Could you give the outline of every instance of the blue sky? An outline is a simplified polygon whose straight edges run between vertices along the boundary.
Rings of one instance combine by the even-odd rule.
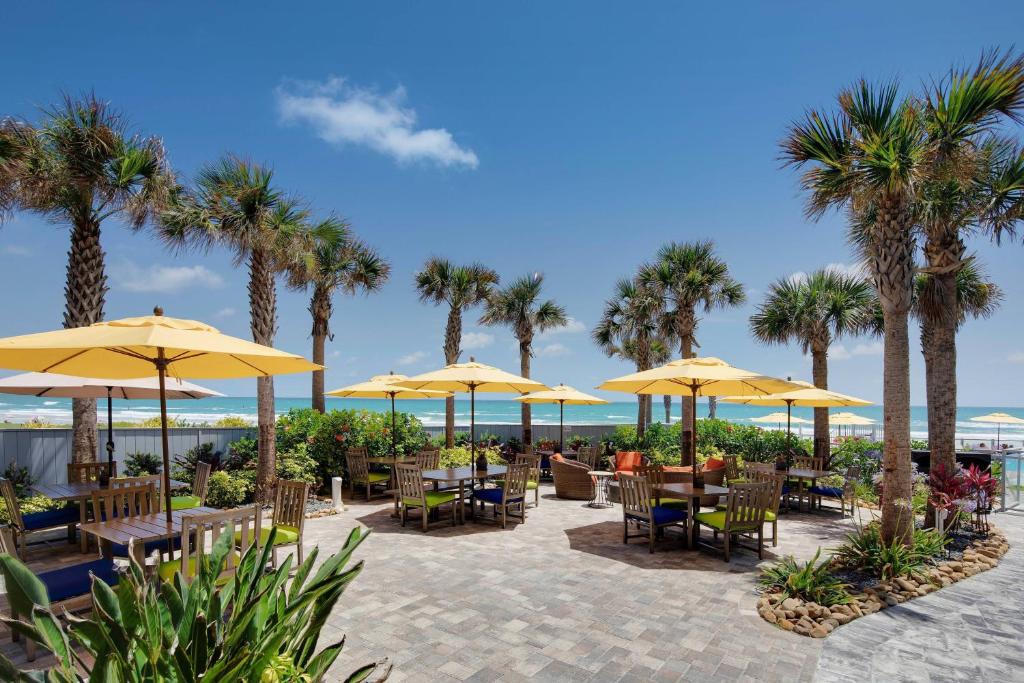
[[[760,372],[808,378],[811,364],[796,348],[758,346],[748,335],[747,318],[773,279],[833,263],[852,264],[839,215],[808,223],[794,172],[780,167],[777,145],[788,124],[808,106],[830,105],[839,88],[862,76],[877,80],[898,76],[910,88],[960,62],[973,62],[985,47],[1008,47],[1019,38],[1024,6],[1006,2],[994,13],[963,3],[826,3],[627,6],[620,3],[291,3],[268,7],[179,2],[171,6],[146,3],[19,3],[0,10],[8,30],[0,47],[5,74],[0,114],[36,117],[38,107],[56,102],[61,92],[94,91],[126,114],[140,132],[162,136],[176,170],[190,178],[201,165],[228,151],[273,165],[279,185],[306,197],[319,213],[337,212],[392,262],[393,276],[382,294],[337,300],[327,382],[330,388],[388,370],[413,373],[439,367],[445,310],[417,302],[411,275],[430,254],[486,263],[506,278],[543,271],[548,294],[566,307],[577,324],[540,342],[533,376],[551,385],[563,381],[585,389],[631,368],[601,355],[588,336],[613,285],[667,241],[712,238],[750,295],[750,306],[706,316],[698,333],[702,352]],[[143,314],[159,302],[170,315],[203,319],[232,334],[248,337],[246,276],[223,251],[172,255],[150,236],[110,222],[103,234],[111,280],[107,318]],[[1008,298],[992,320],[970,323],[960,336],[960,402],[964,405],[1024,405],[1018,390],[1024,371],[1020,323],[1024,309],[1020,243],[995,248],[981,237],[971,242]],[[22,213],[0,230],[0,275],[6,335],[56,328],[61,321],[67,229]],[[871,339],[850,339],[830,364],[832,388],[875,400],[881,399],[881,348]],[[309,324],[304,295],[281,290],[279,347],[309,355]],[[509,331],[478,328],[473,311],[465,326],[478,360],[514,370],[519,364]],[[308,396],[308,377],[279,377],[279,395]],[[915,337],[913,403],[924,403],[923,375]],[[232,395],[253,395],[252,381],[207,383]]]

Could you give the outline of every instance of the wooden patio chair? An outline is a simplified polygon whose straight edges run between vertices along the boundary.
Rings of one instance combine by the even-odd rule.
[[[36,572],[35,576],[44,584],[52,613],[58,615],[92,609],[93,604],[91,594],[92,576],[101,579],[110,586],[117,586],[119,575],[113,560],[109,558],[98,558],[92,560],[75,564],[44,572]],[[6,553],[14,557],[19,557],[15,531],[10,527],[0,527],[0,552]],[[13,619],[31,619],[32,604],[23,604],[8,590],[7,599]],[[36,642],[25,637],[26,656],[29,661],[34,661],[36,656]],[[18,631],[11,629],[12,642],[17,642],[21,639]]]
[[[757,469],[747,469],[747,481],[751,483],[769,483],[773,486],[768,508],[765,514],[765,522],[772,524],[772,545],[776,548],[778,539],[778,517],[783,488],[786,478],[783,473]],[[724,503],[719,509],[725,509]]]
[[[58,509],[26,514],[22,514],[13,484],[10,480],[0,477],[0,494],[3,498],[8,512],[14,542],[20,550],[24,552],[26,539],[29,533],[40,532],[66,526],[69,542],[74,542],[77,525],[80,520],[81,514],[78,506],[67,505]]]
[[[199,558],[209,555],[206,536],[210,536],[210,548],[225,533],[233,533],[236,550],[227,553],[224,565],[217,580],[218,586],[227,583],[234,574],[243,555],[253,544],[260,543],[267,536],[261,526],[261,507],[257,504],[244,507],[209,513],[182,516],[181,535],[178,540],[182,551],[179,558],[161,562],[158,568],[158,575],[162,580],[171,581],[178,571],[188,583],[197,575]]]
[[[796,498],[798,511],[802,510],[802,501],[807,500],[809,510],[812,506],[812,500],[813,496],[810,492],[811,485],[809,481],[800,479],[795,479],[791,478],[784,486],[784,493],[789,507],[790,498]],[[819,457],[807,456],[795,456],[793,463],[793,468],[801,469],[820,470],[824,469],[824,459]]]
[[[306,502],[309,494],[310,484],[306,482],[278,479],[276,487],[271,527],[262,529],[259,541],[262,546],[267,542],[271,528],[277,529],[272,550],[272,567],[277,567],[277,552],[280,547],[296,545],[297,566],[303,562],[303,537]],[[236,531],[236,541],[241,542],[241,536]]]
[[[156,513],[161,511],[159,492],[152,482],[133,486],[119,486],[93,491],[91,495],[92,520],[109,522],[115,520],[124,519]],[[162,556],[167,548],[167,540],[157,539],[145,543],[143,553],[147,557],[157,550]],[[110,548],[113,557],[130,557],[128,544],[111,543]],[[174,542],[174,548],[178,549],[177,538]]]
[[[660,495],[659,488],[666,483],[667,479],[664,466],[658,465],[643,464],[636,467],[633,473],[638,476],[646,478],[652,491],[651,505],[685,510],[688,509],[689,504],[688,500],[669,497],[663,497]]]
[[[526,491],[534,491],[534,507],[539,507],[539,487],[541,475],[541,471],[540,466],[541,456],[538,454],[517,453],[512,464],[519,465],[527,465],[529,468],[529,475],[526,484]]]
[[[661,536],[664,528],[681,526],[685,529],[688,511],[656,505],[652,505],[653,493],[650,480],[644,476],[622,473],[619,478],[620,495],[623,509],[623,543],[627,545],[630,538],[647,537],[649,546],[649,552],[653,554],[656,537]],[[643,532],[630,535],[630,524],[634,525]],[[684,535],[688,546],[688,533]]]
[[[580,446],[577,452],[577,462],[587,465],[590,470],[595,470],[599,469],[598,464],[599,456],[598,451],[598,447],[594,446]]]
[[[401,523],[404,528],[408,520],[408,513],[410,509],[420,509],[422,529],[425,533],[428,529],[430,512],[445,505],[451,505],[451,523],[453,527],[461,517],[464,511],[464,500],[459,497],[457,492],[428,491],[425,486],[421,470],[414,464],[397,464],[395,470],[395,475],[398,483]]]
[[[856,502],[856,490],[855,485],[860,476],[861,470],[859,466],[851,466],[845,471],[843,487],[813,486],[808,490],[813,497],[812,506],[816,502],[819,509],[823,499],[839,501],[841,514],[845,517],[847,500],[849,502],[850,514],[853,515]]]
[[[195,472],[191,486],[191,493],[188,495],[182,495],[172,496],[171,501],[172,510],[181,510],[194,508],[204,506],[206,502],[208,487],[208,483],[212,468],[211,463],[201,462],[197,462]]]
[[[97,462],[67,463],[67,479],[69,483],[88,483],[99,481],[101,473],[108,472],[110,480],[117,477],[117,461],[110,462],[105,461]]]
[[[158,474],[150,475],[128,476],[117,477],[110,480],[110,487],[113,488],[123,487],[144,486],[151,483],[157,488],[161,487],[162,479],[162,475]]]
[[[739,536],[756,537],[758,557],[763,560],[763,527],[774,487],[771,482],[738,484],[730,485],[725,509],[711,512],[699,512],[694,514],[694,521],[697,525],[698,533],[701,525],[711,528],[716,539],[720,531],[724,536],[724,560],[728,563],[730,556],[731,544],[739,545]]]
[[[416,466],[421,470],[430,470],[439,469],[440,465],[440,449],[422,449],[414,455]]]
[[[736,483],[743,483],[744,480],[740,472],[738,460],[738,456],[732,455],[723,455],[722,458],[725,464],[725,479],[729,484]]]
[[[496,517],[500,509],[502,530],[507,528],[507,521],[509,517],[518,518],[521,522],[525,523],[527,515],[525,502],[527,485],[531,475],[531,468],[529,464],[524,463],[509,465],[502,486],[490,488],[476,489],[472,495],[473,500],[491,504],[494,508],[494,513]],[[517,516],[512,514],[512,509],[518,509],[521,514]]]
[[[373,487],[383,487],[386,491],[390,477],[387,473],[370,471],[365,448],[360,452],[353,448],[348,450],[345,455],[352,493],[354,494],[356,486],[365,487],[367,501],[370,500]]]

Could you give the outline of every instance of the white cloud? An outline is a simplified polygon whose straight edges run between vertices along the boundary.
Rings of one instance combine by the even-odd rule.
[[[234,316],[237,312],[235,308],[231,307],[225,307],[216,312],[215,317],[222,319],[227,318]]]
[[[471,350],[484,348],[489,346],[494,343],[495,338],[492,334],[481,332],[468,332],[463,334],[460,347],[464,350]]]
[[[26,247],[18,245],[6,245],[3,249],[3,253],[14,256],[27,256],[31,254],[31,251]]]
[[[341,354],[340,350],[334,350],[330,352],[329,357],[332,358],[337,358],[341,356]]]
[[[571,353],[570,349],[563,344],[559,343],[552,343],[539,348],[538,355],[544,357],[551,357],[564,356]]]
[[[846,360],[852,357],[848,349],[843,344],[834,344],[829,348],[828,357],[833,360]]]
[[[878,341],[867,343],[858,343],[852,349],[848,349],[845,345],[841,344],[832,345],[829,350],[829,358],[833,360],[846,360],[856,356],[868,356],[881,355],[885,349],[883,343]]]
[[[217,288],[224,284],[221,276],[201,265],[191,266],[172,266],[154,265],[144,269],[131,261],[124,261],[111,268],[111,276],[117,285],[130,292],[161,292],[172,293],[191,287]]]
[[[836,262],[825,265],[824,270],[855,277],[868,277],[869,273],[863,263],[858,263],[848,264]],[[803,271],[796,271],[790,275],[788,279],[795,282],[801,282],[807,280],[808,274]],[[752,294],[750,290],[747,295]]]
[[[312,127],[319,137],[329,143],[363,145],[403,163],[429,161],[445,167],[454,166],[477,168],[479,161],[474,152],[457,144],[445,128],[416,128],[417,115],[415,110],[407,105],[407,96],[404,87],[399,86],[389,93],[381,93],[349,84],[343,77],[331,77],[322,83],[308,82],[287,82],[276,90],[277,105],[282,121],[289,123],[305,123]]]
[[[1024,363],[1024,352],[1014,352],[1009,354],[1007,358],[1008,362],[1015,363]]]
[[[586,324],[574,318],[569,317],[565,325],[550,329],[537,336],[541,339],[549,336],[565,334],[575,334],[587,331]]]
[[[396,361],[398,365],[406,366],[415,364],[425,359],[429,355],[424,351],[417,351],[407,354],[401,357]]]

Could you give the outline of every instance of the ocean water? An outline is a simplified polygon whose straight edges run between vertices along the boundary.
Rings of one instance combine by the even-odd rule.
[[[196,423],[213,423],[226,416],[238,416],[255,422],[256,397],[212,397],[207,399],[168,401],[168,414]],[[69,399],[42,398],[0,394],[0,421],[19,423],[37,419],[52,423],[66,424],[71,422],[71,403]],[[592,406],[565,406],[565,424],[629,424],[636,420],[636,402],[631,401]],[[957,437],[975,444],[995,440],[996,425],[971,422],[971,417],[998,411],[1024,417],[1024,409],[989,406],[959,408],[957,416]],[[476,420],[478,424],[518,424],[520,420],[520,403],[510,400],[476,399]],[[159,404],[156,400],[114,401],[114,421],[138,422],[159,415]],[[445,405],[443,400],[411,400],[397,402],[398,409],[415,415],[426,425],[444,425]],[[718,407],[718,417],[732,421],[749,424],[751,419],[780,409],[720,403]],[[384,400],[327,398],[327,408],[351,408],[387,412],[390,404]],[[538,424],[558,424],[558,405],[533,405],[533,423]],[[924,439],[928,433],[926,408],[912,407],[911,422],[912,436]],[[282,398],[276,399],[276,412],[283,413],[294,407],[309,407],[309,398]],[[1024,428],[1006,425],[1001,428],[1001,441],[1008,442],[1024,442]],[[456,402],[456,422],[461,425],[469,422],[469,400],[459,398]],[[882,406],[871,406],[866,408],[843,409],[873,419],[881,425]],[[655,397],[654,421],[664,421],[664,412],[660,397]],[[794,408],[792,415],[810,420],[814,415],[812,409]],[[672,421],[680,419],[680,403],[678,398],[673,402]],[[811,425],[795,426],[794,433],[810,435]],[[853,434],[871,435],[872,427],[856,427]],[[99,401],[100,419],[105,421],[106,402]],[[706,403],[698,404],[699,417],[707,415]]]

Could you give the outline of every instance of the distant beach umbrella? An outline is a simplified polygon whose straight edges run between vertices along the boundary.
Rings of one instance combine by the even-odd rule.
[[[521,394],[549,389],[545,384],[509,373],[494,367],[479,363],[471,356],[469,363],[458,363],[450,364],[438,370],[417,375],[395,383],[400,386],[412,389],[425,389],[449,392],[469,392],[471,404],[471,453],[475,461],[475,396],[477,392],[514,393]]]
[[[808,420],[798,417],[793,417],[788,409],[787,412],[777,412],[762,416],[750,418],[751,422],[766,424],[776,423],[780,426],[784,423],[786,424],[787,438],[791,437],[791,424],[813,424],[813,421]]]
[[[76,398],[107,398],[107,442],[108,464],[113,462],[114,443],[112,437],[112,401],[114,397],[125,400],[160,399],[159,378],[122,379],[116,380],[78,377],[54,373],[30,372],[0,379],[0,393],[41,397]],[[165,388],[166,399],[171,400],[219,397],[223,394],[173,377]]]
[[[582,392],[570,386],[559,384],[551,389],[535,392],[516,398],[516,401],[532,404],[560,404],[560,436],[559,441],[560,445],[564,450],[564,408],[565,404],[574,405],[597,405],[610,403],[605,400]]]
[[[312,371],[323,367],[297,355],[222,334],[217,329],[197,321],[165,317],[161,308],[155,308],[154,315],[95,323],[88,326],[0,339],[0,368],[39,372],[56,372],[69,375],[110,379],[130,379],[156,376],[158,380],[162,429],[163,481],[168,525],[172,518],[166,396],[167,376],[214,379],[253,377]]]
[[[994,423],[997,427],[997,433],[996,446],[994,450],[1001,450],[1001,424],[1024,425],[1024,419],[1002,412],[995,412],[988,414],[970,418],[970,421],[982,423]]]
[[[875,420],[849,412],[841,412],[829,416],[830,425],[834,425],[838,427],[845,426],[853,427],[860,426],[867,426],[876,424]],[[857,433],[853,429],[853,434]]]
[[[327,396],[342,398],[379,398],[390,399],[391,405],[392,426],[391,435],[391,452],[392,456],[396,455],[396,419],[395,400],[446,398],[453,394],[448,391],[418,390],[397,386],[397,382],[407,380],[408,376],[392,373],[373,376],[370,380],[327,392]]]
[[[599,385],[598,389],[646,395],[679,395],[691,397],[693,421],[691,426],[692,436],[688,455],[691,467],[696,461],[696,400],[698,395],[711,396],[738,396],[771,394],[803,388],[793,382],[734,367],[719,358],[709,357],[698,357],[673,361],[660,367],[609,380]]]

